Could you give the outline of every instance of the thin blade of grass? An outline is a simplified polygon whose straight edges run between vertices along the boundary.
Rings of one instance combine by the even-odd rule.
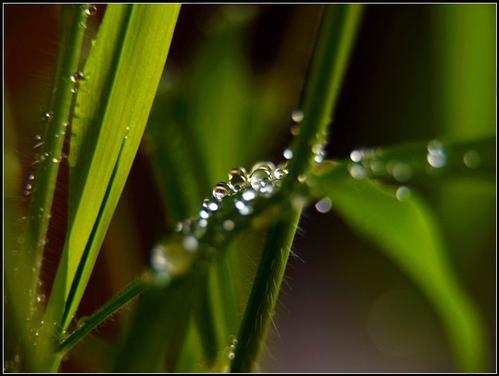
[[[485,365],[485,351],[486,341],[482,319],[476,307],[466,294],[449,264],[444,243],[441,236],[438,224],[432,212],[414,192],[403,198],[397,197],[393,188],[387,188],[368,180],[361,181],[351,178],[344,179],[319,177],[309,179],[310,186],[317,197],[329,197],[333,204],[333,208],[358,232],[376,244],[418,284],[433,304],[440,315],[454,351],[457,365],[460,370],[467,372],[482,372]]]
[[[155,93],[166,59],[180,5],[109,5],[84,69],[84,78],[80,83],[76,114],[73,122],[69,161],[70,165],[69,222],[65,245],[52,291],[44,322],[46,329],[43,335],[47,344],[54,341],[53,330],[57,328],[55,338],[59,337],[68,325],[76,310],[86,286],[115,208],[117,204],[143,133]],[[61,359],[53,359],[39,350],[40,369],[55,369]],[[49,345],[40,348],[53,348]]]

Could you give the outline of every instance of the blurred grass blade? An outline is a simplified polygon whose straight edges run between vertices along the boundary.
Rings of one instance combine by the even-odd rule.
[[[496,167],[495,157],[496,145],[495,137],[471,141],[447,142],[435,140],[368,149],[357,149],[352,151],[350,159],[341,161],[325,162],[315,171],[322,176],[326,175],[342,177],[349,176],[359,179],[368,178],[381,180],[398,184],[429,184],[434,183],[434,179],[479,179],[491,182],[495,181]]]
[[[78,96],[77,109],[73,123],[69,158],[70,168],[69,220],[65,246],[51,294],[45,321],[47,327],[58,323],[61,331],[66,328],[74,314],[87,284],[104,237],[123,188],[141,139],[153,100],[164,67],[180,5],[109,5],[85,66]],[[41,369],[51,368],[50,362],[44,354],[40,354]],[[44,336],[48,342],[53,336],[48,329]]]
[[[486,341],[482,319],[474,305],[466,294],[452,270],[445,252],[445,247],[439,231],[439,226],[431,211],[419,197],[413,192],[403,197],[397,197],[394,189],[386,188],[368,180],[342,179],[332,179],[325,176],[317,176],[309,179],[310,186],[317,197],[328,196],[331,200],[334,208],[354,229],[374,242],[417,283],[426,294],[440,315],[454,351],[457,368],[463,372],[480,372],[485,369]]]
[[[296,183],[296,179],[311,168],[316,145],[322,146],[327,138],[327,130],[348,60],[360,17],[362,7],[358,5],[342,5],[336,6],[328,5],[325,10],[322,20],[317,42],[311,63],[310,75],[306,88],[304,102],[304,119],[300,127],[300,131],[292,146],[294,156],[289,163],[289,176],[285,177],[288,182],[293,182],[288,189]],[[271,227],[239,331],[237,351],[229,358],[233,359],[231,366],[231,372],[249,372],[254,370],[274,311],[292,243],[301,213],[301,207],[292,209],[286,219],[280,220]]]

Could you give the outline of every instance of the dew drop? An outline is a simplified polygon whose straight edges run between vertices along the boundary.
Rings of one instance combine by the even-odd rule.
[[[248,201],[250,201],[256,198],[256,193],[253,189],[249,189],[244,192],[243,192],[242,196],[243,200]]]
[[[293,153],[291,149],[288,148],[283,151],[283,155],[285,159],[289,160],[293,158]]]
[[[252,213],[253,209],[247,202],[240,200],[236,200],[235,202],[235,206],[240,214],[246,216],[244,215],[248,215]]]
[[[225,197],[229,195],[230,195],[231,190],[230,189],[226,183],[220,182],[222,183],[218,183],[213,190],[212,194],[214,198],[220,201],[221,200]]]
[[[304,118],[304,114],[302,110],[298,109],[294,109],[291,113],[291,117],[292,121],[296,123],[300,123]]]
[[[251,186],[255,191],[259,191],[260,192],[267,187],[267,185],[271,184],[270,177],[271,179],[271,170],[267,168],[263,167],[259,167],[261,168],[254,169],[250,176],[250,182]]]
[[[279,180],[283,178],[288,174],[287,166],[284,164],[282,164],[277,166],[273,173],[274,177]]]
[[[229,184],[232,189],[232,190],[236,192],[240,190],[247,184],[247,180],[246,171],[244,168],[240,167],[238,168],[233,168],[229,173]]]
[[[207,209],[213,212],[218,210],[219,209],[219,205],[217,203],[206,198],[207,199],[204,199],[202,206]]]
[[[193,236],[187,236],[183,239],[182,244],[184,249],[189,252],[193,252],[197,250],[199,244],[197,239]]]
[[[27,178],[29,181],[33,181],[35,178],[34,174],[29,174]]]
[[[86,16],[92,16],[96,14],[97,13],[97,9],[95,5],[88,5],[84,7],[84,12]]]
[[[42,119],[45,121],[49,122],[53,120],[54,116],[54,112],[50,111],[48,111],[44,113],[43,112]]]
[[[406,182],[410,179],[412,175],[412,171],[410,166],[408,164],[401,162],[399,162],[394,165],[392,170],[392,174],[395,180],[399,182]]]
[[[223,229],[227,231],[231,231],[235,228],[235,224],[232,220],[228,219],[226,219],[223,223]]]
[[[201,228],[206,228],[208,224],[208,223],[207,219],[200,219],[198,222],[198,226]]]
[[[154,272],[162,274],[163,273],[167,274],[171,269],[171,265],[168,261],[166,254],[166,250],[164,245],[158,244],[152,249],[151,258],[151,266]]]
[[[300,128],[298,124],[293,124],[290,129],[290,133],[294,136],[295,136],[299,135],[300,131]]]
[[[59,163],[60,161],[60,160],[54,157],[54,159],[53,157],[51,161],[54,163]]]
[[[35,135],[35,142],[40,142],[42,139],[41,135],[37,135],[39,134]]]
[[[177,222],[179,223],[176,223],[174,230],[176,232],[181,232],[183,228],[183,224],[181,222]]]
[[[399,201],[403,201],[407,200],[410,197],[411,193],[410,189],[408,187],[404,186],[400,186],[396,191],[396,197]]]
[[[230,353],[229,351],[228,358],[230,360],[236,359],[235,358],[235,353],[231,351]]]
[[[305,175],[299,175],[297,179],[300,183],[305,183],[306,181],[307,180]]]
[[[330,211],[332,206],[331,200],[330,200],[327,196],[316,203],[315,206],[316,210],[321,213],[326,213]]]
[[[36,304],[41,304],[45,301],[46,297],[45,294],[41,293],[36,296]]]
[[[443,146],[439,140],[433,140],[428,143],[427,148],[428,152],[427,157],[427,161],[431,167],[436,168],[443,168],[446,164],[446,155]]]
[[[210,216],[209,212],[204,210],[201,210],[199,213],[200,218],[204,219],[208,219]]]
[[[464,154],[463,159],[465,166],[472,169],[477,168],[480,164],[480,157],[478,152],[473,150],[469,150],[471,151],[468,151]]]
[[[362,166],[358,164],[351,164],[348,168],[351,176],[356,179],[362,179],[367,177],[367,173],[366,169]]]
[[[364,157],[364,153],[360,150],[355,149],[350,153],[350,157],[351,161],[356,162],[356,163],[362,161]]]

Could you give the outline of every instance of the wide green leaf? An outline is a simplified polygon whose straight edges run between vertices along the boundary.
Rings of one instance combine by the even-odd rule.
[[[449,263],[447,251],[439,230],[439,226],[431,210],[415,192],[396,195],[396,190],[368,180],[357,180],[352,178],[338,179],[331,179],[319,174],[309,178],[309,184],[316,196],[326,196],[331,200],[334,210],[358,232],[371,240],[409,276],[413,279],[426,294],[438,312],[447,331],[451,344],[454,349],[457,366],[460,371],[475,372],[483,371],[485,365],[485,350],[486,342],[482,319],[477,309],[465,292]]]

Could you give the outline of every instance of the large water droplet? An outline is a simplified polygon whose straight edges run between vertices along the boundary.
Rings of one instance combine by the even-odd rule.
[[[265,169],[270,172],[275,169],[275,164],[269,161],[261,161],[263,162],[258,162],[254,164],[251,170],[251,173],[259,169]]]
[[[478,152],[474,150],[470,150],[465,153],[463,157],[463,160],[466,167],[474,169],[475,168],[479,167],[480,163],[480,156]]]
[[[249,180],[250,180],[251,187],[256,191],[261,192],[261,191],[266,189],[269,184],[270,186],[271,182],[271,170],[268,168],[263,167],[255,169],[252,173]]]
[[[330,211],[332,206],[331,200],[330,200],[327,196],[316,203],[315,206],[316,210],[321,213],[326,213]]]
[[[296,123],[300,123],[304,118],[304,114],[302,110],[298,109],[294,109],[291,113],[291,117],[292,121]]]
[[[229,173],[229,184],[232,189],[232,190],[236,192],[240,190],[247,184],[247,180],[246,171],[244,168],[240,167],[238,168],[233,168]]]
[[[230,195],[231,191],[230,187],[225,183],[221,182],[216,185],[212,193],[214,197],[215,198],[220,201],[221,200],[225,197],[229,195]]]

